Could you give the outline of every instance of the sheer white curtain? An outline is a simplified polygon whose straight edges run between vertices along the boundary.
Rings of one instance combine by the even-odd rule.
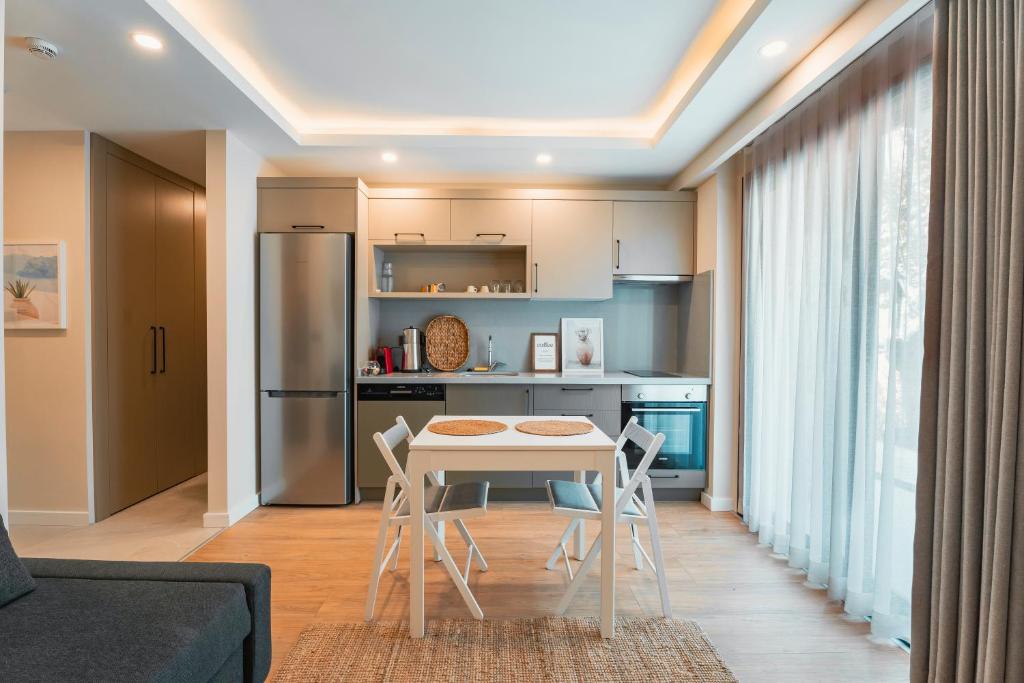
[[[922,10],[757,140],[749,154],[744,217],[744,515],[751,531],[796,567],[807,570],[809,583],[826,586],[832,599],[844,600],[847,613],[871,618],[873,636],[909,638],[909,616],[928,209],[931,103],[931,9]]]

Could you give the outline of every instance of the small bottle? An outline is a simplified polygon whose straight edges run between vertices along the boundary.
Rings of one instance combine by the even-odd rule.
[[[381,292],[392,292],[394,289],[394,282],[393,271],[391,262],[384,262],[382,267],[381,284]]]

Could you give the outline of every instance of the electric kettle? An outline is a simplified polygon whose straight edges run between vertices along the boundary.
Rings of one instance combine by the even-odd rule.
[[[404,329],[400,338],[400,342],[403,349],[403,354],[401,371],[410,373],[422,371],[422,360],[424,345],[424,336],[423,332],[416,328],[411,326]]]

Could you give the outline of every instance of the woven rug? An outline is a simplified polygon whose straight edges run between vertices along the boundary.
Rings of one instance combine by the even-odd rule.
[[[381,682],[406,683],[488,681],[505,683],[525,681],[580,682],[680,683],[685,681],[730,682],[736,680],[701,629],[694,622],[647,618],[619,618],[614,640],[601,639],[596,618],[549,618],[501,620],[436,620],[428,622],[427,638],[410,639],[406,622],[315,624],[305,629],[275,677],[276,683],[321,682]]]

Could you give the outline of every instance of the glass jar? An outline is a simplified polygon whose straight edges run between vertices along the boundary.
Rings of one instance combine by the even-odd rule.
[[[381,283],[381,292],[393,292],[394,290],[393,266],[391,262],[384,262],[382,266]]]

